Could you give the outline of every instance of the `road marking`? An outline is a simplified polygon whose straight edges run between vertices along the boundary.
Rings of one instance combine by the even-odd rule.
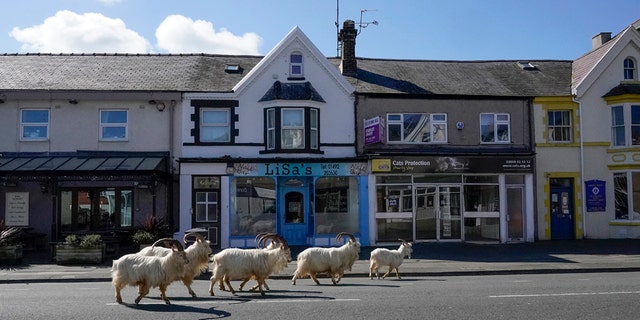
[[[634,294],[640,294],[640,291],[623,291],[619,292],[595,292],[573,293],[563,293],[541,294],[533,294],[511,295],[497,295],[489,296],[489,298],[517,298],[540,297],[547,297],[570,296],[578,296],[601,295],[611,295]]]

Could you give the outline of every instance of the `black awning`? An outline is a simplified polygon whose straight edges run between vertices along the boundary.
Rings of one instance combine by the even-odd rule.
[[[85,155],[80,154],[66,155],[41,155],[17,154],[9,155],[3,154],[0,158],[0,172],[10,172],[17,173],[21,172],[66,171],[74,171],[78,172],[91,171],[159,171],[166,172],[166,156],[157,153],[149,154],[140,153],[136,154],[110,153]]]

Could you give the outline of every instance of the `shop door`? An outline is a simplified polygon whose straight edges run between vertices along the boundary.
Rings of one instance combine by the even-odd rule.
[[[282,212],[279,216],[281,220],[282,232],[289,245],[301,245],[306,244],[306,239],[309,221],[309,195],[306,187],[282,187],[280,190],[281,196],[278,197],[279,207]]]
[[[507,227],[508,241],[524,241],[524,208],[523,187],[507,187]]]
[[[460,187],[456,186],[416,186],[414,189],[414,194],[416,206],[414,226],[415,232],[415,240],[461,240]]]
[[[573,196],[571,188],[565,187],[557,187],[551,188],[550,195],[550,211],[551,233],[551,239],[555,240],[574,239],[574,216],[572,200]]]

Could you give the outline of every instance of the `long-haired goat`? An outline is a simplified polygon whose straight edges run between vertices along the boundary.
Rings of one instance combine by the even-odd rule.
[[[285,238],[280,238],[283,242],[279,247],[270,250],[260,249],[250,249],[228,248],[221,251],[213,256],[214,269],[210,282],[209,293],[213,296],[213,287],[215,283],[222,281],[227,285],[232,293],[236,294],[231,285],[229,280],[236,279],[249,279],[254,278],[257,282],[261,295],[265,295],[262,286],[269,275],[279,272],[286,268],[290,259],[290,250]]]
[[[370,271],[369,273],[370,279],[373,279],[373,273],[375,270],[376,277],[380,280],[378,269],[383,266],[389,266],[389,271],[385,273],[381,278],[384,279],[395,269],[396,274],[398,279],[401,279],[398,270],[398,268],[403,262],[404,257],[407,256],[410,260],[412,251],[412,244],[402,239],[398,239],[403,242],[398,249],[394,250],[383,248],[377,248],[370,252]]]
[[[210,245],[210,241],[206,240],[200,233],[195,232],[185,234],[182,241],[186,244],[188,238],[193,237],[195,238],[195,242],[184,250],[189,261],[189,262],[185,267],[181,276],[180,279],[187,288],[189,294],[193,297],[197,297],[196,293],[192,290],[191,285],[195,277],[208,269],[209,261],[209,256],[212,252]],[[165,256],[171,254],[172,249],[154,246],[150,246],[142,249],[138,254],[148,256]]]
[[[333,284],[336,285],[341,279],[345,271],[350,271],[354,263],[359,258],[360,244],[352,234],[341,232],[336,236],[336,240],[341,240],[343,236],[349,237],[349,241],[340,247],[329,248],[313,247],[303,250],[297,257],[297,268],[292,279],[292,284],[296,285],[296,279],[306,277],[308,274],[318,286],[320,284],[316,276],[321,273],[328,273],[331,278]]]
[[[126,286],[138,286],[138,297],[134,300],[137,305],[143,297],[147,295],[151,287],[159,287],[161,294],[161,298],[166,304],[170,303],[166,295],[166,289],[172,282],[178,280],[183,273],[185,267],[189,261],[180,242],[174,239],[168,238],[163,238],[155,242],[153,246],[161,242],[167,242],[171,243],[172,248],[171,254],[162,257],[156,256],[145,256],[135,253],[125,255],[113,261],[111,270],[112,274],[112,283],[115,288],[115,292],[116,302],[122,303],[121,290]]]

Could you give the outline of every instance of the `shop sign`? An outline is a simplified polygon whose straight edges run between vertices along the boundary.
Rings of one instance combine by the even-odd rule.
[[[325,163],[234,163],[234,174],[237,176],[344,176],[367,175],[367,163],[336,163],[329,162]]]
[[[6,226],[29,226],[29,192],[6,192],[6,199],[5,222]]]
[[[373,118],[364,120],[364,143],[365,145],[383,142],[383,124],[381,118],[378,116]]]
[[[489,162],[487,157],[452,157],[448,156],[440,157],[402,157],[372,160],[372,172],[383,173],[485,173],[532,173],[534,166],[533,157],[491,157]]]
[[[606,182],[601,180],[589,180],[585,181],[586,189],[586,212],[602,212],[606,211],[606,197],[605,186]]]

